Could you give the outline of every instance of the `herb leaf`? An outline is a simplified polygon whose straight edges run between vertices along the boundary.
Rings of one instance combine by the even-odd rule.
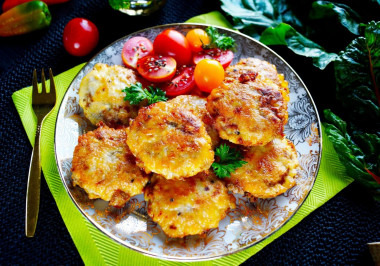
[[[241,153],[241,152],[236,149],[232,148],[225,144],[221,144],[217,149],[216,148],[215,155],[219,157],[219,162],[215,162],[211,165],[216,175],[220,178],[230,177],[230,174],[240,167],[247,163],[246,161],[241,160],[243,157]]]
[[[136,84],[132,84],[131,86],[124,89],[122,91],[126,93],[126,96],[124,97],[124,101],[128,101],[132,105],[136,105],[140,103],[142,101],[146,99],[150,105],[151,104],[161,101],[166,101],[168,98],[164,95],[166,95],[165,91],[161,90],[161,89],[150,86],[149,85],[148,89],[143,89],[141,83],[137,82]]]
[[[205,30],[209,37],[210,37],[211,41],[209,45],[204,45],[203,49],[215,48],[213,47],[219,48],[223,50],[232,49],[235,45],[235,40],[232,38],[224,34],[220,34],[216,28],[211,26],[210,26],[205,29]]]

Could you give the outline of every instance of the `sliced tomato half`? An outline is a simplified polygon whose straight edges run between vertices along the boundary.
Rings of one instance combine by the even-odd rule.
[[[176,66],[177,64],[174,58],[166,56],[150,55],[142,58],[138,60],[137,65],[137,70],[142,77],[152,82],[163,82],[168,81],[175,75],[176,71]]]
[[[195,84],[194,75],[194,71],[195,67],[193,66],[183,66],[178,69],[177,70],[175,75],[171,81],[167,82],[162,89],[166,91],[166,95],[171,96],[175,96],[184,94],[189,92],[194,88]]]
[[[233,59],[234,55],[232,51],[230,50],[222,50],[218,48],[214,48],[212,49],[207,49],[197,53],[193,56],[193,62],[195,65],[203,59],[213,59],[219,61],[222,65],[225,70],[228,66],[229,66]]]
[[[145,56],[153,54],[153,46],[152,42],[148,39],[144,37],[140,37],[139,36],[129,39],[124,45],[122,51],[122,59],[125,65],[131,68],[136,69],[137,65],[137,61],[141,58],[145,57]]]

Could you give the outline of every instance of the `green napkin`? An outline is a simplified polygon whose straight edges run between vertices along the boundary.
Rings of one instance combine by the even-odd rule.
[[[85,264],[92,265],[118,265],[122,264],[137,265],[173,265],[179,263],[155,259],[141,254],[116,243],[95,228],[79,211],[69,197],[60,179],[55,161],[54,148],[54,135],[55,123],[59,104],[57,104],[54,110],[45,121],[41,130],[42,138],[41,146],[42,168],[46,181],[55,200],[64,222]],[[353,181],[346,176],[344,166],[340,163],[337,155],[327,137],[323,133],[323,155],[317,179],[311,192],[302,206],[289,222],[271,236],[253,247],[240,252],[220,259],[192,264],[213,265],[237,265],[243,262],[293,227],[309,214],[326,202]],[[12,96],[13,100],[29,139],[34,144],[36,125],[36,120],[31,107],[31,86],[15,92]],[[77,73],[85,64],[81,64],[55,77],[58,103],[60,103],[66,90]],[[199,23],[207,23],[227,27],[232,27],[219,12],[212,12],[192,19],[188,22]]]

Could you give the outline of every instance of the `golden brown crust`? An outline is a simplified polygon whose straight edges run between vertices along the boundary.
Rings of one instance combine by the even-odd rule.
[[[207,133],[211,137],[212,147],[213,149],[219,144],[220,140],[218,133],[214,126],[214,121],[209,113],[206,108],[207,101],[205,97],[204,98],[199,96],[191,95],[181,95],[176,97],[169,101],[172,104],[176,104],[180,108],[184,108],[188,110],[194,114],[198,117],[201,118],[206,128]]]
[[[225,83],[235,82],[246,83],[244,84],[254,83],[265,84],[265,86],[269,86],[268,83],[272,83],[272,88],[280,90],[286,102],[290,101],[289,100],[289,93],[288,82],[284,78],[284,74],[278,74],[276,66],[266,61],[261,60],[257,58],[242,58],[236,65],[230,66],[226,69],[225,76]]]
[[[218,227],[219,221],[223,219],[229,210],[235,208],[235,198],[229,194],[223,183],[210,172],[202,172],[193,177],[190,177],[183,180],[168,180],[155,174],[151,183],[145,188],[145,199],[148,203],[148,213],[153,220],[158,223],[166,234],[170,237],[183,237],[189,235],[200,234],[209,229]]]
[[[248,85],[237,82],[232,82],[213,90],[207,99],[207,109],[215,121],[215,127],[218,131],[221,138],[228,140],[233,143],[246,146],[265,145],[276,137],[283,137],[283,129],[287,115],[286,104],[280,92],[269,87],[261,86],[257,83],[254,87],[252,84]]]
[[[122,90],[131,85],[141,80],[138,79],[134,71],[117,65],[109,66],[105,64],[99,63],[94,66],[92,71],[90,72],[82,79],[79,90],[79,105],[83,108],[85,116],[89,119],[91,123],[95,125],[102,121],[107,125],[113,127],[129,124],[129,119],[137,116],[139,106],[131,106],[128,101],[124,101],[125,94]]]
[[[294,178],[297,173],[298,163],[296,150],[292,142],[285,138],[276,138],[271,142],[264,146],[258,146],[246,148],[243,153],[243,160],[248,162],[233,173],[232,173],[230,178],[224,179],[229,189],[235,193],[241,193],[239,194],[250,193],[249,197],[266,198],[275,197],[283,193],[295,185],[295,181]]]
[[[136,163],[135,158],[126,144],[127,136],[124,129],[113,129],[106,126],[102,126],[97,129],[89,132],[79,137],[77,146],[74,151],[72,166],[72,174],[73,184],[81,187],[87,192],[90,199],[100,198],[106,201],[110,201],[110,205],[120,207],[122,207],[131,197],[142,193],[144,187],[149,180],[149,176],[140,170]]]
[[[134,155],[138,158],[140,166],[147,172],[152,172],[160,174],[169,179],[179,179],[195,175],[199,172],[209,169],[214,159],[214,153],[211,147],[211,140],[201,119],[189,111],[184,108],[180,108],[176,105],[168,102],[159,102],[144,108],[140,109],[138,116],[133,121],[128,129],[128,136],[127,143]]]

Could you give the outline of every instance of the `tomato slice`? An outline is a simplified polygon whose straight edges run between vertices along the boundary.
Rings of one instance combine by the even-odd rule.
[[[138,36],[130,39],[124,44],[122,51],[122,59],[125,65],[128,67],[135,69],[137,68],[137,61],[141,58],[145,56],[153,54],[153,46],[152,42],[148,39],[144,37],[140,37]]]
[[[197,63],[203,59],[213,59],[219,61],[222,65],[225,70],[228,66],[229,66],[233,59],[234,55],[232,51],[230,50],[222,50],[218,48],[212,48],[214,49],[209,49],[196,53],[193,57],[193,62],[196,66]]]
[[[137,65],[137,71],[146,79],[152,82],[164,82],[169,80],[175,75],[176,71],[176,62],[174,58],[166,56],[150,55],[142,58],[138,60]]]
[[[189,44],[187,40],[183,34],[175,30],[167,29],[157,35],[153,43],[154,50],[155,54],[173,57],[176,61],[178,65],[187,65],[191,63],[192,55],[191,49]]]
[[[177,69],[176,73],[172,80],[167,83],[162,89],[166,91],[166,95],[171,96],[175,96],[187,93],[193,89],[195,85],[194,75],[194,71],[195,67],[193,66],[185,67],[187,66],[182,66],[181,68]]]

